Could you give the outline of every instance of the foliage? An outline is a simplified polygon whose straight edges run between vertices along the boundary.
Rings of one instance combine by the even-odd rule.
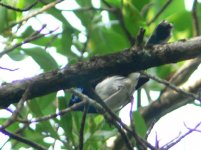
[[[174,25],[173,37],[169,41],[174,41],[185,38],[191,38],[194,34],[192,24],[191,12],[186,10],[183,0],[174,1],[162,12],[160,16],[149,25],[148,24],[166,2],[165,0],[158,1],[150,0],[103,0],[99,1],[85,0],[73,0],[71,4],[76,4],[77,8],[66,8],[68,4],[67,0],[60,4],[45,11],[22,22],[21,20],[33,12],[37,12],[50,3],[55,1],[49,0],[37,1],[37,4],[27,11],[15,11],[2,6],[0,8],[0,33],[2,38],[6,39],[3,50],[11,49],[7,55],[15,61],[22,61],[29,56],[38,64],[43,72],[50,71],[60,67],[58,62],[51,53],[52,47],[56,52],[64,57],[68,60],[68,64],[74,64],[81,60],[87,60],[94,56],[105,55],[121,51],[132,46],[131,39],[135,39],[138,32],[141,27],[146,28],[146,34],[145,41],[151,34],[157,24],[163,20],[167,20]],[[26,138],[44,146],[53,148],[55,143],[59,141],[62,149],[77,149],[79,144],[80,129],[82,116],[82,112],[71,112],[59,117],[29,125],[18,122],[16,122],[7,129],[11,132],[16,132]],[[37,98],[26,103],[19,115],[19,119],[34,118],[52,114],[66,108],[71,95],[70,93],[66,92],[62,96],[55,93]],[[84,149],[105,149],[107,140],[111,137],[118,134],[117,130],[114,126],[110,126],[101,115],[88,115],[86,120],[84,132]],[[176,71],[183,63],[175,65],[166,65],[164,70],[160,67],[150,69],[149,72],[158,76],[164,79],[168,79],[170,74]],[[146,125],[139,112],[135,112],[133,116],[136,123],[136,130],[141,136],[145,136],[147,129]],[[13,1],[3,0],[2,3],[9,5],[13,7],[22,9],[31,5],[36,1],[32,0],[28,1],[20,0]],[[18,149],[21,147],[30,147],[25,144],[11,140],[12,149]],[[161,92],[162,87],[151,81],[147,87]],[[36,38],[27,42],[29,44],[24,44],[12,49],[14,45],[24,41],[32,37]],[[43,19],[47,16],[52,16],[53,20]],[[0,122],[3,123],[6,119],[1,117]],[[47,142],[47,138],[54,139]],[[59,28],[56,24],[60,24]]]

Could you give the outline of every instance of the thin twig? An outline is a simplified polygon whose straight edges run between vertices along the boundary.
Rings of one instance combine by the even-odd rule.
[[[19,68],[12,69],[3,67],[0,66],[0,69],[10,71],[15,71],[19,69]]]
[[[155,118],[151,123],[146,133],[145,138],[146,139],[147,139],[151,132],[156,122]]]
[[[40,29],[30,34],[27,38],[33,37],[38,35],[44,30],[47,25],[48,24],[43,24]],[[54,29],[54,31],[55,31],[55,30]]]
[[[4,7],[8,9],[10,9],[14,11],[22,12],[30,10],[31,8],[35,6],[38,2],[37,0],[34,2],[29,6],[25,8],[21,9],[22,8],[17,8],[3,3],[1,2],[0,1],[0,6]]]
[[[78,107],[83,106],[86,102],[90,104],[95,105],[95,106],[99,111],[104,112],[98,103],[94,100],[93,100],[87,96],[81,93],[76,91],[77,90],[69,89],[71,90],[67,90],[72,92],[76,95],[81,98],[82,101],[78,103],[73,104],[72,106],[60,111],[57,113],[53,114],[38,118],[32,119],[31,121],[23,120],[18,119],[18,121],[22,122],[23,123],[30,123],[39,122],[51,119],[52,118],[66,114],[66,113],[75,109]],[[126,135],[121,127],[119,123],[118,123],[112,119],[105,114],[104,115],[108,120],[113,121],[111,122],[115,125],[122,136],[124,140],[125,141],[128,148],[129,149],[131,149],[131,145]]]
[[[72,92],[83,100],[87,100],[89,104],[95,105],[95,106],[98,110],[99,112],[103,114],[106,119],[107,120],[115,126],[118,130],[121,135],[123,140],[124,140],[125,144],[126,145],[128,150],[132,150],[132,147],[130,142],[127,136],[121,126],[121,124],[119,124],[115,118],[118,118],[108,107],[100,98],[98,102],[98,103],[94,100],[93,100],[87,96],[75,90],[71,90],[73,89],[69,90]],[[110,112],[109,115],[105,112],[109,112],[108,111]],[[99,106],[101,105],[102,107]],[[111,114],[113,115],[110,115]]]
[[[4,129],[11,125],[15,120],[16,122],[16,119],[20,111],[23,108],[24,104],[25,100],[26,102],[28,95],[29,97],[30,91],[30,87],[28,87],[25,91],[21,99],[18,104],[17,103],[16,109],[13,113],[10,119],[5,122],[0,128],[0,132],[1,132],[6,135],[10,137],[8,138],[12,138],[25,144],[32,146],[32,147],[38,149],[45,150],[47,149],[42,146],[25,138],[18,135],[10,132]]]
[[[16,107],[16,110],[13,112],[11,117],[5,122],[3,124],[0,128],[0,131],[6,128],[15,122],[18,115],[22,108],[23,108],[24,104],[24,103],[27,99],[30,93],[30,92],[29,88],[27,88],[24,93],[22,97],[18,103]]]
[[[193,128],[193,129],[187,126],[185,122],[184,121],[184,126],[189,130],[193,130],[194,131],[199,132],[201,131],[196,129],[198,128]],[[198,126],[200,126],[201,124],[200,122]],[[197,125],[196,124],[196,126],[197,126]]]
[[[122,10],[117,8],[114,9],[113,13],[117,18],[119,21],[120,25],[124,31],[131,45],[131,46],[135,44],[136,40],[131,34],[127,28],[123,19],[123,17]],[[109,4],[106,0],[102,0],[102,1],[108,8],[109,6],[109,9],[115,8],[114,7]]]
[[[136,46],[140,48],[142,47],[144,38],[145,30],[144,28],[140,28],[137,35],[136,42]]]
[[[74,9],[60,9],[58,10],[65,11],[72,11],[76,12],[87,11],[108,11],[112,12],[115,11],[115,8],[96,8],[89,6],[90,7],[85,7]]]
[[[170,4],[173,0],[168,0],[163,6],[157,13],[154,18],[150,19],[152,20],[147,23],[148,26],[154,22],[155,22],[155,21],[161,14]]]
[[[134,103],[134,97],[132,95],[131,101],[131,105],[129,115],[130,113],[130,125],[132,130],[135,130],[135,125],[133,119],[133,110],[132,112]]]
[[[169,82],[165,80],[163,80],[154,76],[151,75],[147,73],[141,71],[140,73],[158,82],[159,83],[163,84],[176,91],[177,92],[189,97],[192,97],[194,99],[199,99],[200,97],[196,94],[188,92],[185,91],[177,87]]]
[[[196,130],[201,124],[201,122],[200,122],[192,129],[187,128],[190,130],[181,136],[176,140],[163,146],[162,148],[167,149],[169,149],[178,143],[188,135],[195,131],[196,131]],[[184,125],[186,126],[185,123]]]
[[[27,39],[23,39],[25,40],[21,42],[16,44],[13,46],[4,50],[4,51],[0,53],[0,57],[4,56],[3,55],[8,53],[21,46],[24,44],[29,43],[27,42],[33,41],[45,36],[50,34],[56,31],[58,28],[55,28],[57,29],[47,32],[49,33],[43,34],[39,34],[38,36],[38,34],[34,36],[26,38]],[[39,32],[37,31],[33,33]]]
[[[199,36],[200,35],[200,31],[199,18],[197,12],[198,11],[197,8],[197,4],[198,4],[197,0],[194,0],[192,11],[193,23],[195,31],[195,36]]]
[[[87,96],[75,90],[71,89],[67,91],[69,91],[73,92],[76,95],[81,98],[82,101],[73,105],[72,106],[61,111],[57,113],[50,115],[42,117],[35,119],[30,120],[32,121],[26,121],[23,123],[29,123],[38,122],[46,120],[57,117],[58,116],[63,115],[68,112],[73,110],[74,109],[83,105],[87,102],[90,104],[94,105],[100,112],[102,112],[106,119],[110,122],[117,128],[126,144],[127,148],[129,149],[132,147],[127,137],[127,136],[123,130],[124,129],[129,133],[133,135],[134,135],[135,138],[137,138],[137,140],[139,143],[143,143],[143,144],[145,148],[145,145],[151,149],[154,150],[155,148],[145,140],[139,137],[136,133],[136,132],[134,133],[130,130],[128,126],[123,123],[122,123],[121,119],[116,116],[113,112],[110,112],[109,114],[110,116],[109,116],[105,113],[109,111],[105,110],[105,107],[102,108],[95,100],[93,100]],[[113,114],[111,115],[110,113],[111,113]],[[107,106],[106,107],[109,109]]]
[[[54,34],[52,38],[43,46],[45,46],[44,49],[46,49],[51,46],[51,44],[59,37],[57,36],[61,34],[59,32],[58,34]]]
[[[41,150],[47,150],[47,148],[46,148],[41,145],[39,145],[39,144],[25,138],[16,134],[10,132],[6,130],[2,129],[1,132],[6,135],[9,136],[9,137],[21,142],[30,146],[36,149]]]
[[[62,110],[57,113],[52,114],[41,117],[30,119],[32,120],[24,120],[18,119],[18,121],[23,123],[27,123],[31,124],[29,123],[34,123],[48,120],[53,118],[57,118],[56,117],[64,115],[69,112],[72,111],[78,107],[82,106],[83,105],[87,102],[86,100],[82,100],[82,101],[73,105],[72,106]]]
[[[88,108],[88,103],[87,106],[84,107],[84,110],[82,118],[80,130],[79,143],[79,150],[83,150],[83,146],[84,142],[83,143],[84,139],[84,130],[86,119]]]
[[[77,90],[73,90],[72,92],[82,99],[87,99],[88,102],[93,105],[96,105],[96,107],[109,121],[113,123],[113,125],[117,128],[126,144],[127,148],[131,147],[131,145],[129,141],[126,137],[127,137],[122,129],[122,127],[130,134],[134,137],[137,143],[145,148],[148,147],[152,150],[155,150],[155,148],[149,143],[144,139],[139,136],[134,129],[133,132],[129,127],[122,122],[120,118],[113,113],[110,109],[102,100],[98,98],[96,102],[87,96],[81,93],[76,91]],[[98,106],[99,103],[102,107],[102,109],[99,105]],[[109,116],[105,113],[107,112],[110,116]],[[98,104],[97,103],[98,101]]]
[[[27,16],[19,21],[14,23],[11,25],[12,27],[18,24],[24,23],[23,22],[28,20],[33,17],[44,12],[53,7],[57,4],[65,0],[57,0],[44,6],[38,11],[35,12]]]

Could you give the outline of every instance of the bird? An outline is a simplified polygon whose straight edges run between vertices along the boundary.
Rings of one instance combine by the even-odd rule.
[[[146,44],[147,47],[152,46],[158,44],[163,44],[167,42],[170,38],[172,34],[173,25],[167,21],[165,20],[164,20],[158,24],[154,30],[154,31],[148,40]]]
[[[148,78],[144,76],[137,72],[133,72],[135,73],[131,73],[127,76],[116,75],[114,76],[108,77],[103,80],[96,85],[94,89],[95,92],[105,103],[113,112],[117,112],[118,111],[131,101],[131,96],[133,95],[134,91],[138,89],[149,80]],[[90,91],[83,88],[78,88],[77,90],[82,93],[87,95],[88,96],[93,99],[94,98],[95,100],[95,97]],[[74,95],[73,95],[71,99],[70,98],[69,106],[71,106],[76,103],[80,102],[81,100],[80,98]],[[97,109],[93,105],[89,104],[87,112],[90,113],[99,113]],[[83,111],[85,106],[83,105],[81,106],[76,108],[75,111]]]
[[[149,80],[149,78],[137,72],[133,72],[126,76],[117,75],[109,77],[108,77],[103,80],[96,85],[94,89],[94,93],[90,88],[86,88],[81,87],[76,90],[80,90],[79,91],[93,99],[100,98],[101,98],[110,109],[115,112],[119,111],[119,110],[131,101],[131,97],[133,94],[135,90],[137,90]],[[163,22],[160,22],[148,40],[145,46],[146,47],[152,46],[158,44],[163,44],[167,42],[171,36],[171,32],[173,27],[173,25],[165,20],[161,21]],[[76,103],[80,102],[81,100],[80,98],[74,95],[72,95],[72,97],[69,102],[69,106],[71,106]],[[90,113],[99,113],[95,107],[93,105],[89,104],[87,108],[87,112]],[[75,111],[83,111],[85,107],[85,105],[76,108]]]

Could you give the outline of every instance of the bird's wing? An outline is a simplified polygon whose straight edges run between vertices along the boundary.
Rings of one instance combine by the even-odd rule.
[[[105,99],[107,98],[118,91],[119,90],[121,86],[125,86],[121,84],[123,83],[122,82],[125,78],[121,76],[111,76],[113,77],[109,77],[104,80],[98,84],[97,85],[95,88],[96,93],[100,96],[100,98],[104,100]]]

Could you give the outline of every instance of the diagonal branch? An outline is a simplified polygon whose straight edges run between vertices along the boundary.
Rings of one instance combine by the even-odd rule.
[[[168,0],[163,6],[157,13],[154,17],[155,18],[151,18],[153,19],[147,23],[148,27],[151,23],[155,22],[155,20],[163,13],[161,12],[165,12],[163,11],[167,9],[166,8],[170,5],[173,0]]]
[[[63,89],[84,85],[89,82],[93,81],[99,78],[103,78],[109,75],[119,74],[124,75],[133,72],[146,69],[153,67],[159,66],[165,64],[174,63],[185,60],[197,57],[197,56],[201,55],[201,37],[197,37],[189,40],[184,41],[180,41],[173,43],[153,46],[152,48],[144,50],[137,48],[133,48],[125,50],[121,52],[103,56],[94,57],[89,60],[84,62],[80,62],[74,65],[65,67],[66,68],[56,70],[38,75],[34,77],[22,80],[15,81],[0,88],[0,106],[7,106],[10,104],[18,102],[27,87],[31,84],[32,86],[32,90],[28,99],[40,96]]]
[[[30,146],[39,150],[46,150],[46,148],[41,145],[39,145],[39,144],[27,139],[24,137],[20,136],[17,134],[15,134],[6,130],[1,130],[2,133],[10,137],[11,138],[16,139],[16,140],[26,144]]]
[[[159,100],[153,102],[147,106],[142,108],[141,109],[140,111],[146,122],[149,123],[153,120],[155,119],[157,120],[161,117],[170,112],[196,99],[191,97],[193,96],[187,96],[179,92],[174,92],[173,90],[169,90],[169,91],[162,95]],[[201,79],[198,79],[193,83],[181,86],[180,89],[181,89],[186,92],[197,93],[201,86]]]

